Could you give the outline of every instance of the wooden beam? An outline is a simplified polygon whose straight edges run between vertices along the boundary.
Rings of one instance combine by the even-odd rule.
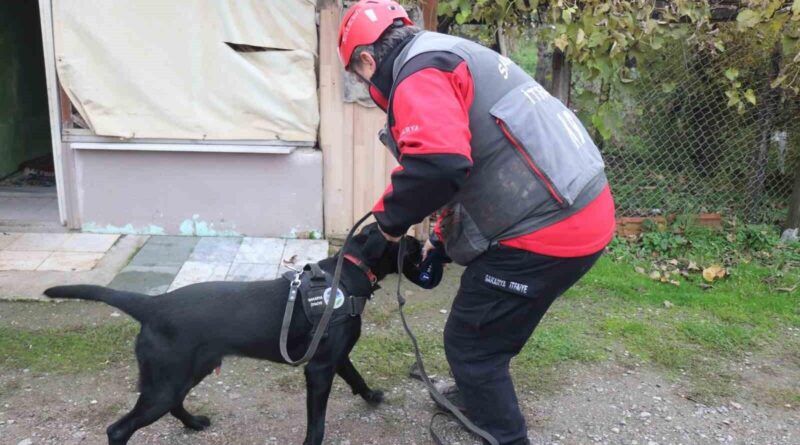
[[[39,9],[43,46],[46,81],[52,148],[54,160],[56,187],[60,224],[72,227],[75,223],[73,209],[69,208],[68,192],[68,170],[69,162],[65,162],[66,153],[70,148],[62,146],[61,123],[60,88],[58,82],[56,68],[52,4],[51,0],[39,0]]]
[[[59,100],[60,114],[62,129],[68,129],[73,127],[72,116],[72,106],[71,101],[59,82],[58,88],[59,94]]]

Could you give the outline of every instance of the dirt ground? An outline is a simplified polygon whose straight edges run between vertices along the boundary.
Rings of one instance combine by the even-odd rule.
[[[800,445],[800,410],[791,404],[765,403],[760,394],[774,387],[794,386],[800,382],[800,360],[796,357],[752,354],[745,363],[727,363],[728,370],[739,374],[741,383],[734,398],[709,405],[690,400],[682,376],[667,376],[647,366],[609,360],[587,364],[573,364],[557,368],[558,383],[544,394],[527,390],[520,394],[532,444],[623,444],[628,445],[707,444]],[[166,417],[133,435],[131,445],[241,444],[269,445],[301,443],[305,433],[305,395],[302,370],[265,362],[236,358],[225,361],[221,375],[211,375],[188,396],[187,410],[210,417],[213,425],[202,433],[185,430],[176,419]],[[103,367],[98,371],[73,374],[47,374],[23,369],[0,372],[0,444],[46,445],[106,444],[104,429],[133,406],[136,396],[136,366],[132,359]],[[328,406],[326,444],[429,444],[428,426],[434,407],[419,381],[379,378],[357,362],[369,384],[386,392],[386,403],[373,409],[352,394],[338,378]],[[0,327],[61,328],[119,323],[125,317],[111,316],[115,309],[95,303],[0,303]],[[452,444],[469,445],[479,443],[452,424],[440,422],[435,426]],[[444,316],[436,306],[429,313],[411,317],[414,323],[440,329]],[[446,308],[447,296],[433,302]],[[442,287],[442,295],[450,291],[455,282]],[[397,357],[411,365],[409,356]],[[364,336],[371,333],[368,322]]]

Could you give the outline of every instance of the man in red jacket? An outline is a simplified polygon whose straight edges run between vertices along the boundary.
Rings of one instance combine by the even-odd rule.
[[[553,301],[562,294],[591,268],[615,233],[614,205],[599,151],[576,116],[509,59],[475,43],[452,36],[422,31],[414,26],[401,6],[390,0],[362,0],[347,11],[340,26],[339,53],[346,68],[368,84],[373,101],[387,113],[387,126],[380,136],[400,164],[391,177],[391,184],[372,211],[387,239],[396,240],[412,226],[439,209],[441,216],[425,251],[436,249],[466,267],[444,331],[445,351],[468,417],[503,444],[529,444],[525,422],[521,413],[509,371],[510,359],[518,354]]]

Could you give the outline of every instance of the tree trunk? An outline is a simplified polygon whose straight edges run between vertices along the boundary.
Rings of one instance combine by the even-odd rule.
[[[791,196],[789,204],[789,213],[784,229],[789,229],[800,228],[800,165],[798,165],[796,169],[792,195]]]
[[[571,85],[571,66],[565,55],[562,51],[555,49],[552,58],[552,85],[550,91],[552,95],[562,101],[567,106],[569,106],[570,91]]]

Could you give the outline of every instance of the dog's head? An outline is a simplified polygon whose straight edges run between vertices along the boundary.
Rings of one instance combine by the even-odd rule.
[[[393,272],[397,274],[399,243],[387,241],[375,222],[364,227],[358,234],[354,235],[343,251],[347,260],[353,262],[359,262],[373,274],[378,282]],[[410,278],[419,274],[419,264],[421,260],[421,243],[416,239],[409,236],[404,236],[405,254],[403,265],[403,272],[405,276]]]

